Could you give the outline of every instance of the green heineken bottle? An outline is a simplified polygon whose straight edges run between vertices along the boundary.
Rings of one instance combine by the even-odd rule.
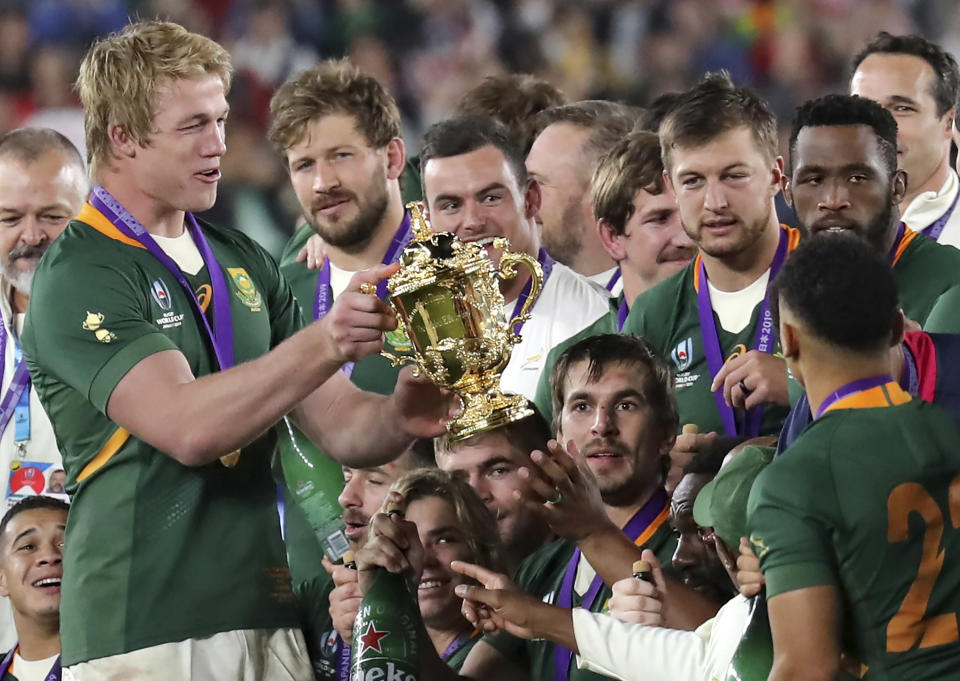
[[[750,599],[748,617],[744,632],[726,673],[726,681],[764,681],[768,678],[773,662],[773,645],[765,593],[762,592]]]
[[[419,664],[418,653],[422,624],[417,597],[406,576],[389,572],[381,567],[363,598],[354,622],[351,673],[351,681],[417,681],[419,674]]]
[[[293,499],[303,510],[326,555],[332,562],[337,563],[349,549],[349,544],[344,532],[345,527],[342,518],[342,510],[337,499],[343,488],[344,482],[341,465],[323,454],[308,439],[286,416],[279,440],[280,459],[286,488]]]

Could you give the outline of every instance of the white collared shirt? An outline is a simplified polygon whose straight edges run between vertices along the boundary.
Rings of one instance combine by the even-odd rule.
[[[950,169],[947,180],[938,192],[929,191],[921,193],[914,198],[902,215],[903,222],[914,231],[920,232],[938,220],[950,207],[960,190],[960,181],[955,171]],[[960,203],[959,201],[938,239],[938,243],[960,247]]]
[[[597,274],[585,277],[607,293],[606,294],[611,297],[617,297],[623,292],[623,281],[622,276],[618,277],[613,287],[607,290],[607,287],[612,278],[619,272],[619,267],[615,267]]]
[[[610,310],[608,294],[587,279],[559,263],[555,263],[550,276],[531,312],[531,317],[521,329],[522,341],[513,347],[511,358],[502,375],[501,388],[506,392],[521,394],[530,400],[534,399],[540,375],[543,370],[547,355],[552,348],[590,325]],[[512,314],[515,304],[515,300],[505,304],[505,313]]]

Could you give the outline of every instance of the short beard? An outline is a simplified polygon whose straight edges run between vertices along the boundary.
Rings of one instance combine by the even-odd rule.
[[[367,190],[367,202],[361,207],[357,216],[351,221],[338,230],[326,227],[317,222],[312,213],[308,214],[307,219],[314,231],[329,245],[350,253],[355,253],[360,251],[371,241],[384,218],[388,209],[389,199],[385,183],[385,176],[374,177]]]
[[[894,209],[895,207],[891,200],[886,206],[866,227],[863,232],[862,237],[868,244],[872,248],[881,255],[886,255],[885,249],[888,248],[887,242],[891,231],[895,230],[896,226],[893,220]]]
[[[570,267],[581,250],[583,239],[583,230],[580,224],[580,202],[570,199],[564,208],[561,220],[562,224],[554,231],[543,229],[542,236],[544,247],[555,260]]]
[[[767,203],[767,207],[761,219],[754,221],[748,226],[744,223],[743,234],[741,240],[720,250],[714,249],[708,250],[703,247],[702,240],[696,243],[698,248],[711,257],[720,258],[737,256],[750,251],[758,242],[763,236],[766,226],[770,219],[773,209],[771,205]],[[692,239],[694,235],[690,235]]]
[[[10,252],[6,259],[0,261],[0,275],[11,283],[14,289],[27,296],[31,295],[32,281],[37,266],[27,271],[18,270],[14,264],[17,259],[26,258],[39,258],[47,248],[44,246],[27,246]]]

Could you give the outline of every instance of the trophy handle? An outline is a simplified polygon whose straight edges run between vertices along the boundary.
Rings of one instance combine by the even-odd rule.
[[[419,364],[415,355],[395,355],[392,353],[385,351],[381,351],[379,354],[389,360],[393,367],[401,366],[409,363],[418,365],[417,367],[419,370]]]
[[[525,265],[531,272],[531,288],[528,296],[519,314],[508,322],[507,328],[512,330],[516,324],[526,322],[530,317],[529,312],[541,293],[543,282],[543,274],[542,267],[536,259],[525,253],[507,251],[510,243],[502,237],[494,240],[494,246],[503,252],[500,262],[498,276],[502,279],[511,279],[518,275],[517,265]]]

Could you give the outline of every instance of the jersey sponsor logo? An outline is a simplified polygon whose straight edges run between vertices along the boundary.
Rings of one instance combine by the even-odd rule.
[[[165,282],[161,278],[153,281],[151,292],[153,299],[162,310],[170,310],[172,303],[170,292]]]
[[[747,353],[747,347],[743,344],[737,344],[734,348],[733,352],[727,357],[726,361],[729,361]]]
[[[208,284],[204,284],[197,288],[195,294],[197,298],[197,301],[201,309],[201,311],[205,313],[210,303],[212,295],[212,287]]]
[[[260,311],[262,304],[262,297],[244,268],[227,268],[227,272],[231,277],[236,287],[236,294],[242,303],[253,311]]]
[[[105,343],[109,343],[116,338],[116,334],[102,327],[105,317],[102,313],[92,313],[87,310],[86,316],[82,324],[83,329],[93,332],[98,341]]]
[[[671,353],[671,357],[676,367],[678,372],[684,372],[690,367],[693,357],[693,346],[691,337],[688,337],[677,345]]]

